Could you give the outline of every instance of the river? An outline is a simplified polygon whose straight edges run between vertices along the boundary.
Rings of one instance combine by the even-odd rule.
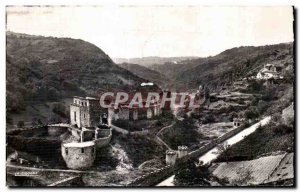
[[[223,142],[222,144],[227,143],[228,145],[232,145],[242,140],[247,136],[254,132],[260,125],[263,126],[269,123],[271,119],[271,116],[267,116],[269,117],[266,117],[257,123],[253,124],[253,125],[243,130],[242,131]],[[219,154],[218,151],[218,147],[215,147],[203,155],[199,157],[199,160],[206,164],[217,158]],[[175,186],[173,182],[174,180],[175,175],[172,175],[172,176],[163,181],[156,186]]]

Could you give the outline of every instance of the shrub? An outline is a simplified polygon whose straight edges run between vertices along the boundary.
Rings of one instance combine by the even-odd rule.
[[[215,117],[211,114],[207,115],[206,115],[204,120],[203,121],[204,124],[210,123],[214,123],[215,121]]]
[[[193,186],[198,185],[205,186],[210,186],[210,182],[209,181],[211,178],[212,177],[207,165],[198,166],[197,168],[196,164],[198,160],[199,159],[190,159],[186,164],[186,166],[183,166],[184,168],[178,171],[175,176],[175,183],[180,186]]]
[[[201,135],[196,131],[197,127],[194,125],[194,121],[190,118],[187,118],[182,121],[176,121],[176,124],[171,128],[164,132],[163,135],[162,139],[172,148],[176,149],[179,145],[185,145],[190,146],[196,143]]]
[[[293,126],[289,126],[282,124],[281,124],[274,126],[272,129],[272,130],[275,136],[280,136],[294,132]]]
[[[257,107],[252,106],[248,108],[245,113],[246,118],[251,119],[255,119],[259,117],[259,113],[257,109]]]

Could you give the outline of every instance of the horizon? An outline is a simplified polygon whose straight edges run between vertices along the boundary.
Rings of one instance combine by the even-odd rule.
[[[6,30],[21,33],[38,36],[70,38],[83,40],[93,44],[101,49],[113,59],[122,58],[126,59],[152,57],[207,57],[214,56],[226,50],[243,46],[260,46],[294,42],[293,25],[293,8],[289,6],[259,7],[243,7],[183,6],[177,7],[168,6],[164,7],[142,6],[133,7],[127,6],[118,6],[114,7],[106,6],[81,6],[77,7],[71,6],[66,7],[56,6],[27,7],[21,6],[8,6],[6,10],[7,17]]]
[[[100,49],[112,59],[112,60],[117,59],[129,59],[127,60],[134,59],[153,58],[183,58],[185,57],[190,58],[194,57],[195,59],[212,57],[216,56],[222,53],[222,52],[236,48],[247,47],[252,47],[269,46],[283,44],[287,44],[294,43],[294,39],[293,41],[276,43],[274,44],[269,44],[254,46],[256,45],[242,45],[237,47],[233,47],[223,50],[220,52],[214,55],[205,56],[203,57],[195,55],[193,56],[188,55],[176,56],[156,56],[156,55],[141,57],[132,57],[128,58],[122,57],[111,57],[109,53],[105,52],[102,48],[96,45],[91,42],[79,38],[65,37],[48,36],[42,35],[35,35],[26,33],[22,33],[11,31],[7,31],[6,29],[6,34],[7,32],[10,33],[21,34],[30,36],[34,36],[38,37],[39,36],[47,38],[68,38],[76,40],[82,40],[86,42],[90,43]],[[118,64],[123,64],[121,63],[115,63]]]

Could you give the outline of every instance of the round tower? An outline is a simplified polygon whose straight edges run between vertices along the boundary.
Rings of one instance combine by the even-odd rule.
[[[187,155],[188,153],[188,147],[186,146],[178,146],[178,158],[181,158]]]
[[[62,144],[61,146],[61,150],[62,156],[68,168],[73,169],[83,170],[88,168],[92,166],[94,162],[96,154],[95,143],[94,141],[87,141],[89,142],[75,143],[70,143]]]
[[[166,164],[169,165],[174,165],[176,161],[177,155],[176,151],[171,150],[167,150],[166,153]]]

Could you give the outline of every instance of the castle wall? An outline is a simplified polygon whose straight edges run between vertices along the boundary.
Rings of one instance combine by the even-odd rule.
[[[73,136],[78,139],[80,139],[81,138],[80,131],[79,129],[69,128],[70,133],[71,131],[72,136]]]
[[[80,106],[75,105],[71,104],[70,107],[70,121],[71,125],[75,125],[75,124],[79,127],[81,127],[80,114]]]
[[[99,125],[100,121],[100,116],[101,118],[102,113],[108,113],[107,109],[101,109],[100,105],[99,100],[89,100],[89,123],[87,127],[94,127]]]
[[[81,106],[80,109],[80,127],[90,127],[91,121],[90,123],[90,118],[89,107],[85,106]]]
[[[68,129],[67,127],[59,126],[47,126],[48,135],[53,136],[58,136],[66,132]]]
[[[98,148],[104,147],[104,146],[108,145],[111,139],[112,135],[107,136],[109,137],[100,138],[96,140],[95,141],[97,149]]]
[[[99,125],[100,121],[100,117],[102,113],[108,113],[107,109],[101,109],[100,105],[99,100],[91,98],[87,98],[75,97],[73,102],[70,106],[70,120],[72,125],[77,124],[78,127],[93,127]]]
[[[61,150],[62,156],[68,168],[81,170],[86,169],[92,166],[94,162],[96,154],[95,146],[95,142],[91,141],[90,142],[76,143],[61,144]]]
[[[82,132],[82,142],[89,141],[91,141],[95,139],[95,131],[91,130],[86,130]]]
[[[187,155],[188,155],[188,150],[187,146],[178,146],[178,158],[181,158]]]
[[[167,152],[166,150],[166,164],[169,165],[175,165],[177,157],[177,152],[176,151],[172,151],[168,150]]]

